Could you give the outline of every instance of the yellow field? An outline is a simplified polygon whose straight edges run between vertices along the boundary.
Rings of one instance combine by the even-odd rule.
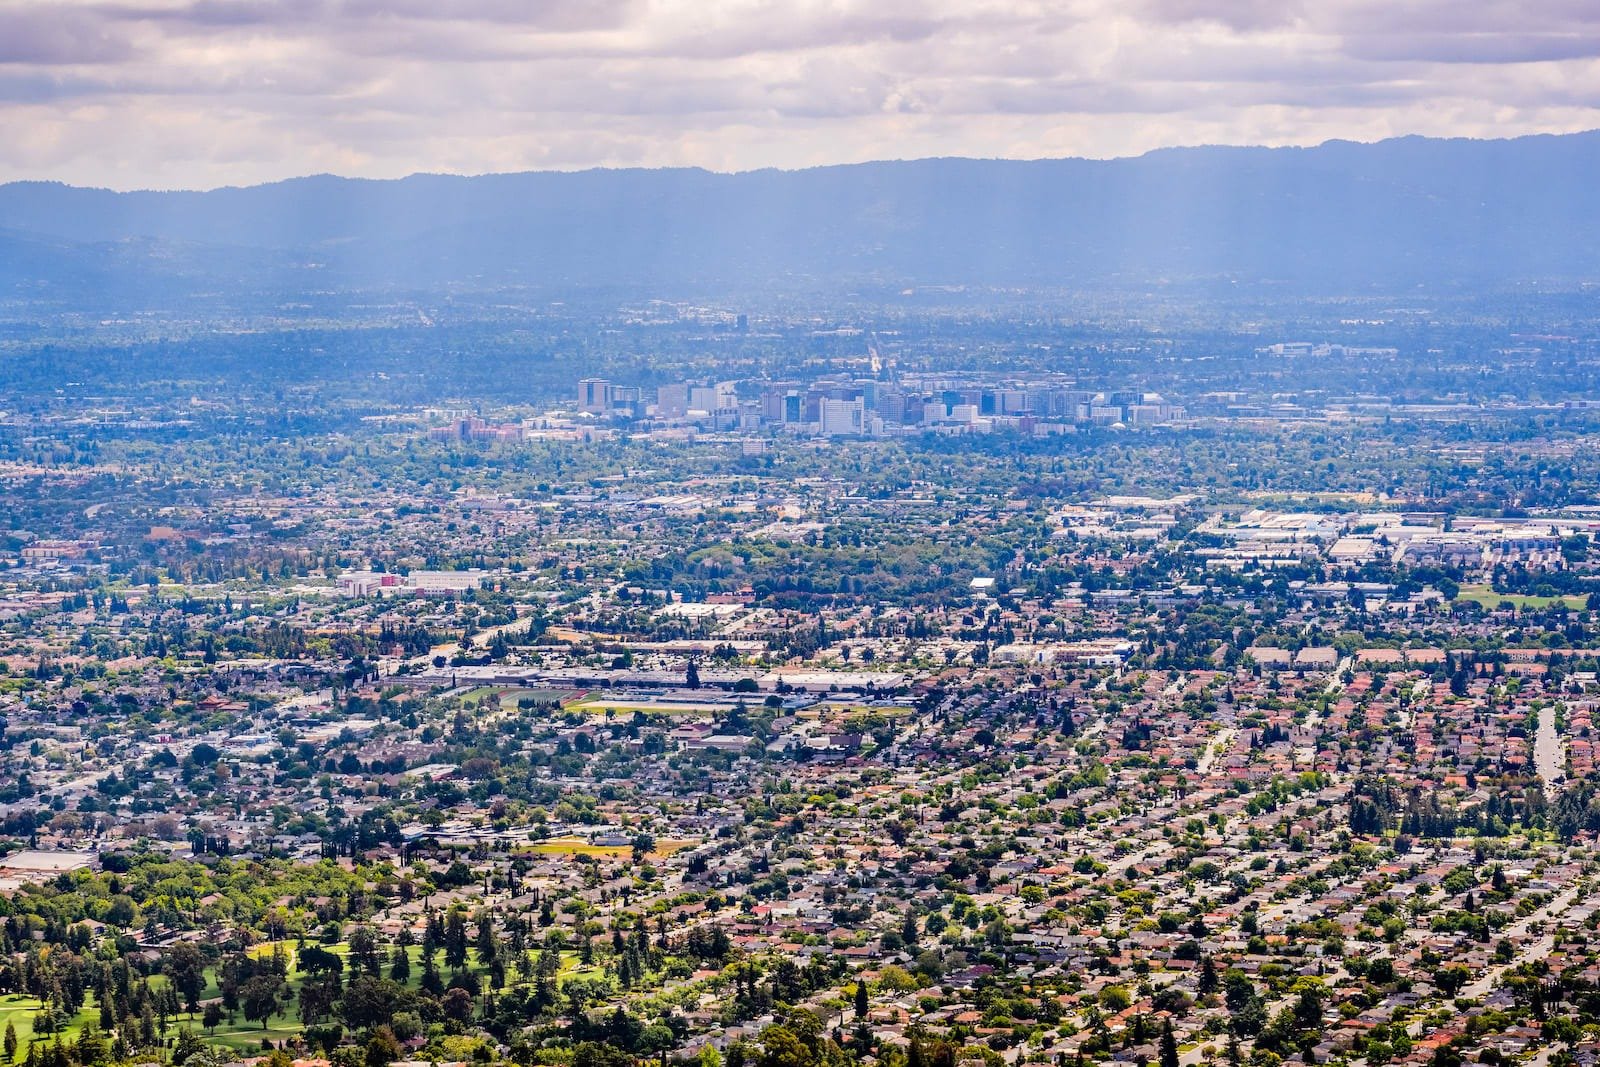
[[[608,712],[631,714],[635,712],[663,715],[710,715],[726,710],[725,706],[698,704],[642,704],[600,699],[590,699],[570,706],[568,709],[592,714],[604,714]]]
[[[617,845],[595,845],[577,838],[559,838],[537,843],[518,850],[544,855],[580,855],[598,858],[623,858],[631,855],[631,846]],[[664,858],[684,848],[692,847],[696,842],[687,840],[659,839],[648,857],[657,859]]]

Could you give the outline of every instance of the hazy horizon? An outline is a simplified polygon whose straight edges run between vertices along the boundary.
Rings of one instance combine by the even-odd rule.
[[[575,174],[617,172],[696,172],[729,177],[767,173],[793,174],[880,164],[911,164],[941,161],[983,162],[987,163],[1110,162],[1136,160],[1167,152],[1216,150],[1265,151],[1292,149],[1311,150],[1337,144],[1368,146],[1410,140],[1477,143],[1481,144],[1600,134],[1600,126],[1563,132],[1538,132],[1497,136],[1436,136],[1406,132],[1369,140],[1335,137],[1304,144],[1229,143],[1219,142],[1162,145],[1137,152],[1110,155],[990,156],[951,154],[910,156],[887,156],[830,163],[790,166],[773,165],[728,169],[693,164],[556,166],[503,170],[465,171],[418,169],[390,175],[375,176],[329,171],[311,171],[255,181],[201,186],[126,186],[85,184],[57,178],[16,178],[0,180],[0,185],[55,184],[77,189],[118,193],[201,193],[254,188],[320,179],[373,183],[400,182],[417,178],[489,178],[536,174]]]

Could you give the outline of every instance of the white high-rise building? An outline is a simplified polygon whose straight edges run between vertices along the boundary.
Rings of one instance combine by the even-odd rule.
[[[844,435],[859,435],[865,432],[865,407],[863,399],[843,400],[824,398],[820,401],[819,410],[820,433],[830,436]]]

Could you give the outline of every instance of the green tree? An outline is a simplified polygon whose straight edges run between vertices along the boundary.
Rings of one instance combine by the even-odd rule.
[[[107,1041],[99,1029],[92,1024],[85,1027],[80,1033],[74,1050],[77,1061],[85,1067],[98,1067],[107,1062],[109,1049]]]
[[[643,1028],[638,1041],[638,1051],[643,1055],[655,1055],[660,1057],[662,1067],[666,1067],[666,1055],[677,1043],[677,1039],[671,1028],[662,1023],[654,1023]]]
[[[1198,990],[1200,994],[1205,995],[1213,993],[1219,988],[1219,980],[1214,961],[1207,955],[1202,958],[1198,984]]]
[[[284,987],[284,979],[280,976],[271,972],[257,975],[246,981],[240,991],[239,999],[242,1012],[247,1020],[260,1022],[263,1030],[267,1029],[268,1020],[277,1012]]]
[[[634,1067],[634,1058],[622,1050],[601,1042],[585,1041],[574,1046],[572,1062],[573,1067]]]
[[[379,1026],[366,1044],[364,1056],[365,1067],[386,1067],[401,1056],[403,1052],[402,1046],[392,1031],[386,1026]]]
[[[1125,1010],[1131,1005],[1132,999],[1128,990],[1122,986],[1110,985],[1101,990],[1099,997],[1101,1005],[1110,1012],[1119,1012]]]
[[[180,1027],[177,1036],[171,1057],[172,1067],[180,1067],[193,1057],[206,1049],[205,1045],[188,1027]]]
[[[1433,977],[1435,985],[1449,997],[1454,998],[1471,978],[1471,973],[1466,967],[1459,965],[1453,965],[1435,970]]]
[[[409,981],[410,973],[410,965],[409,954],[405,946],[396,944],[391,955],[390,978],[397,983],[405,984]]]
[[[917,913],[908,908],[903,918],[901,928],[901,937],[906,947],[910,949],[916,946],[919,936],[919,926]]]
[[[197,945],[188,941],[179,941],[169,948],[163,961],[163,967],[173,986],[182,998],[185,1010],[192,1015],[199,1008],[199,999],[205,987],[205,960]]]
[[[350,931],[347,941],[350,952],[350,960],[352,967],[370,975],[378,975],[381,970],[381,959],[374,931],[369,927],[361,925]]]
[[[1160,1067],[1179,1067],[1179,1058],[1176,1040],[1170,1018],[1164,1024],[1159,1043],[1159,1061]]]
[[[403,990],[391,981],[367,975],[362,975],[350,981],[341,1003],[343,1021],[352,1030],[366,1030],[389,1024],[399,1006]]]
[[[455,969],[465,967],[467,959],[468,939],[465,914],[459,909],[452,909],[446,920],[444,943],[444,957],[446,966]]]
[[[766,1028],[761,1034],[762,1054],[759,1061],[759,1067],[817,1067],[817,1060],[811,1049],[787,1026],[774,1025]]]

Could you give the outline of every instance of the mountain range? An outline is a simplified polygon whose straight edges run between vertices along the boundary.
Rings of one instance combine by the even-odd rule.
[[[1600,276],[1600,131],[1496,140],[1401,138],[1369,144],[1336,141],[1309,148],[1176,147],[1125,159],[1012,161],[947,158],[724,174],[695,169],[615,169],[371,180],[316,176],[251,187],[199,191],[116,192],[40,181],[0,185],[0,296],[66,302],[217,291],[269,294],[348,288],[626,287],[668,295],[726,287],[801,290],[855,285],[1081,287],[1191,281],[1282,285],[1309,292],[1585,281]]]

